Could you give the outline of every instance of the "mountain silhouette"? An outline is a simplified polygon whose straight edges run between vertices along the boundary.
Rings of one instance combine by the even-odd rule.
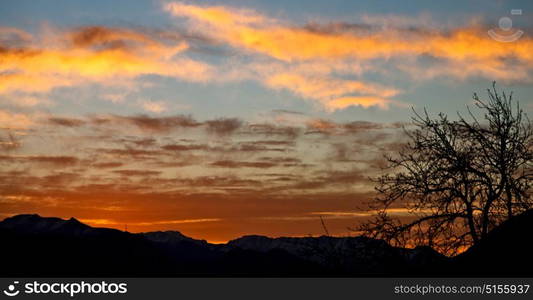
[[[131,233],[113,229],[92,227],[73,219],[47,218],[35,214],[13,216],[0,222],[0,253],[3,276],[232,276],[409,276],[436,275],[459,276],[478,273],[484,276],[497,276],[501,274],[522,275],[513,271],[517,265],[528,267],[524,274],[531,270],[531,231],[533,220],[533,211],[511,219],[492,231],[487,238],[461,255],[454,258],[445,257],[429,247],[419,247],[412,249],[393,247],[384,241],[363,237],[287,237],[275,238],[253,235],[240,237],[225,244],[211,244],[206,241],[190,238],[177,231],[162,231],[142,233]]]
[[[414,273],[421,272],[427,265],[444,262],[447,258],[428,247],[420,247],[413,249],[408,249],[393,247],[384,241],[361,236],[357,237],[333,237],[329,236],[313,237],[289,237],[271,238],[263,236],[251,235],[228,242],[227,247],[233,247],[265,253],[274,250],[283,250],[294,256],[301,257],[318,264],[328,269],[332,272],[367,274],[387,274],[398,273],[399,269],[403,273]]]
[[[64,220],[59,218],[45,218],[35,214],[30,214],[26,215],[20,215],[8,218],[1,222],[1,229],[12,229],[22,233],[32,234],[49,233],[75,235],[83,235],[88,234],[92,229],[91,227],[80,222],[75,217],[68,220]]]

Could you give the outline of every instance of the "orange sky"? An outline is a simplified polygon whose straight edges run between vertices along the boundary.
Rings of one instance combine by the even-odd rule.
[[[39,119],[39,134],[29,128],[12,130],[2,144],[5,154],[0,156],[2,200],[0,210],[5,216],[18,213],[38,213],[46,216],[75,217],[92,225],[123,229],[127,223],[129,231],[178,230],[193,237],[216,241],[224,241],[245,234],[263,234],[272,236],[324,234],[318,218],[324,217],[333,234],[350,234],[349,226],[355,226],[364,216],[357,209],[370,199],[372,188],[367,177],[375,173],[382,160],[380,156],[385,150],[397,148],[399,124],[382,124],[366,122],[337,123],[318,119],[308,119],[303,126],[268,123],[252,123],[237,119],[215,119],[201,122],[185,116],[165,117],[124,117],[107,115],[84,118],[65,118],[51,117]],[[295,113],[278,112],[279,119],[291,119]]]

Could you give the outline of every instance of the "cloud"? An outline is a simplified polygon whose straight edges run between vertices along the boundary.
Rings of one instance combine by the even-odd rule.
[[[143,147],[147,147],[154,146],[157,144],[157,140],[155,138],[151,137],[145,138],[142,137],[138,138],[133,138],[125,140],[126,143],[130,143],[136,146]]]
[[[2,155],[0,157],[0,161],[9,162],[33,162],[41,164],[45,164],[55,166],[69,166],[77,164],[80,160],[76,157],[72,156],[58,156],[36,155],[32,156],[10,155],[11,156]]]
[[[397,64],[398,69],[407,74],[413,79],[417,81],[424,80],[430,80],[443,77],[451,77],[463,81],[472,78],[485,78],[496,79],[500,82],[509,83],[529,83],[533,82],[533,77],[532,64],[515,61],[514,59],[500,60],[472,60],[467,63],[463,61],[453,62],[438,60],[433,60],[431,65],[417,63],[415,58]]]
[[[214,36],[235,46],[262,53],[286,61],[322,58],[323,59],[349,57],[356,57],[361,59],[384,58],[395,56],[428,54],[437,57],[453,60],[476,59],[483,60],[514,56],[529,63],[533,62],[533,40],[526,38],[515,43],[501,43],[488,38],[485,31],[480,28],[461,28],[448,33],[434,32],[400,31],[389,28],[367,32],[357,32],[338,29],[343,27],[338,26],[336,31],[315,31],[305,27],[297,27],[291,24],[269,18],[253,12],[244,13],[240,10],[228,7],[219,6],[215,7],[186,5],[179,3],[169,3],[164,8],[174,16],[188,18],[211,30]]]
[[[388,89],[384,87],[373,84],[370,84],[358,81],[333,79],[325,77],[326,78],[320,78],[306,77],[299,74],[283,73],[279,73],[267,79],[266,83],[275,88],[288,88],[292,89],[297,93],[307,98],[312,98],[325,99],[337,97],[351,93],[357,93],[378,95],[384,97],[390,97],[396,95],[399,91],[392,89]]]
[[[261,181],[251,179],[236,177],[238,176],[199,176],[192,178],[184,178],[176,180],[176,183],[180,183],[185,185],[189,187],[200,187],[204,188],[208,187],[215,188],[223,188],[246,187],[257,187],[262,185]]]
[[[123,84],[123,80],[134,79],[142,75],[151,74],[172,77],[182,80],[196,82],[203,82],[210,78],[212,70],[208,64],[189,58],[183,54],[188,48],[188,44],[184,41],[172,41],[164,40],[130,29],[95,26],[81,28],[65,32],[55,31],[52,39],[47,43],[34,42],[31,46],[25,46],[17,47],[9,45],[0,45],[0,59],[4,62],[0,68],[0,93],[16,91],[35,92],[46,92],[56,87],[79,85],[92,82],[110,85],[118,85]]]
[[[165,225],[173,225],[194,223],[217,222],[223,221],[222,219],[216,218],[203,218],[199,219],[187,219],[171,220],[167,220],[147,222],[128,222],[127,226],[134,227],[158,226]],[[113,226],[121,228],[125,223],[121,221],[99,218],[94,219],[80,219],[81,222],[94,226],[107,226],[105,227]]]
[[[48,122],[53,125],[57,125],[67,127],[79,127],[85,124],[86,122],[82,120],[74,118],[73,118],[52,117],[48,119]]]
[[[335,122],[327,120],[321,119],[315,119],[308,121],[307,124],[306,123],[308,130],[306,133],[312,133],[316,132],[323,133],[330,133],[337,129],[338,129],[339,125]]]
[[[197,120],[190,115],[153,116],[141,115],[128,116],[124,115],[91,115],[81,118],[49,116],[38,122],[58,127],[80,128],[86,130],[93,130],[101,134],[100,139],[109,139],[131,148],[144,148],[157,147],[163,150],[176,152],[201,150],[206,151],[224,152],[233,151],[251,152],[258,151],[288,151],[295,146],[299,137],[315,134],[332,135],[341,137],[351,135],[359,137],[363,137],[371,133],[384,134],[384,131],[401,129],[405,124],[400,122],[390,123],[380,123],[364,121],[338,122],[331,120],[306,116],[298,113],[298,118],[289,120],[275,116],[271,120],[260,123],[248,122],[240,118],[222,118],[203,120]],[[208,142],[212,135],[223,137],[233,136],[237,138],[236,142],[216,145]],[[182,138],[175,141],[161,141],[158,137],[173,136],[179,131],[185,137],[192,133],[195,139]],[[133,129],[138,129],[140,136],[119,136],[123,134],[131,134]],[[198,137],[207,139],[199,142]],[[287,123],[292,125],[283,125]]]
[[[346,131],[354,133],[365,131],[376,130],[381,129],[388,126],[385,126],[388,124],[379,123],[375,122],[361,121],[354,121],[342,124],[342,126]],[[400,128],[402,124],[391,123],[393,124],[389,124],[389,128],[390,127],[395,128]]]
[[[265,84],[272,88],[278,89],[282,88],[290,90],[299,95],[306,98],[319,100],[326,109],[331,110],[343,109],[350,106],[361,106],[365,108],[372,106],[377,106],[381,108],[386,108],[391,101],[386,98],[394,96],[400,92],[395,89],[388,88],[374,84],[365,83],[360,81],[335,79],[326,77],[314,77],[306,76],[294,73],[278,73],[266,79]],[[349,94],[353,94],[374,95],[372,96],[361,96],[341,97]]]
[[[214,25],[233,26],[238,24],[243,25],[262,24],[268,21],[266,18],[250,10],[240,9],[231,9],[221,6],[216,6],[204,7],[193,5],[188,5],[183,3],[175,2],[173,3],[168,3],[163,7],[172,14],[176,16],[185,16],[194,18]]]
[[[300,97],[314,101],[329,111],[341,110],[351,106],[387,108],[392,105],[404,106],[403,102],[393,98],[402,91],[351,77],[372,73],[380,73],[385,76],[392,76],[388,70],[395,70],[395,74],[405,73],[415,80],[428,80],[440,76],[462,79],[481,77],[509,82],[532,82],[533,76],[530,70],[533,65],[533,39],[525,36],[513,43],[502,43],[487,37],[487,31],[474,16],[468,23],[456,24],[438,24],[426,13],[416,20],[398,15],[363,15],[357,24],[333,22],[324,24],[313,22],[302,26],[286,20],[268,17],[255,11],[225,6],[192,5],[175,2],[165,4],[164,9],[175,17],[188,19],[194,31],[199,32],[256,58],[256,63],[241,64],[238,71],[229,72],[224,78],[253,79],[272,89],[286,89]]]
[[[95,48],[99,50],[116,49],[131,50],[152,51],[166,57],[169,57],[181,52],[188,47],[187,44],[178,44],[172,47],[167,47],[159,41],[152,37],[142,32],[137,32],[130,29],[120,28],[111,28],[99,26],[80,27],[79,28],[67,33],[65,38],[71,43],[74,48],[87,49]]]
[[[397,129],[402,128],[403,123],[382,123],[363,121],[355,121],[343,123],[329,120],[325,119],[309,119],[305,124],[307,128],[306,134],[315,134],[315,133],[331,135],[331,134],[340,135],[363,135],[366,133],[374,132],[379,130],[388,129]]]
[[[316,215],[338,217],[371,217],[380,212],[372,209],[367,211],[331,211],[311,212],[310,215]],[[392,216],[407,217],[411,216],[415,216],[421,213],[431,213],[431,210],[420,210],[414,211],[413,209],[405,208],[388,208],[387,213]]]
[[[152,117],[144,115],[132,116],[124,116],[112,115],[107,117],[97,117],[92,119],[97,122],[121,124],[132,125],[146,131],[159,132],[167,132],[181,128],[192,128],[200,126],[201,124],[194,120],[191,116],[179,115],[167,117]]]
[[[112,156],[122,158],[134,158],[137,160],[151,159],[159,156],[161,153],[160,151],[148,150],[137,149],[129,148],[98,148],[96,149],[92,149],[98,153],[106,154]]]
[[[4,151],[10,151],[18,149],[22,146],[22,143],[18,140],[15,137],[11,132],[8,132],[5,137],[0,137],[0,149]]]
[[[283,44],[283,49],[294,47],[298,49],[298,53],[312,49],[319,49],[325,46],[313,42],[312,36],[323,37],[328,35],[314,33],[306,29],[300,29],[277,20],[271,19],[248,10],[239,10],[220,6],[208,7],[189,5],[178,3],[169,3],[164,8],[175,16],[188,17],[195,21],[195,28],[206,33],[235,47],[244,48],[258,52],[264,52],[274,58],[283,60],[289,63],[296,59],[291,55],[288,56],[273,48]],[[239,77],[246,77],[250,76],[272,89],[286,89],[303,98],[314,100],[329,111],[333,111],[351,106],[360,106],[366,108],[372,106],[383,108],[394,102],[387,99],[398,94],[398,90],[360,81],[334,78],[330,73],[335,69],[350,70],[347,66],[332,67],[330,62],[307,62],[296,67],[264,65],[259,64],[245,65],[241,66]],[[298,31],[302,35],[309,35],[300,41]],[[338,44],[331,47],[347,48]],[[304,57],[303,59],[314,59],[318,57]],[[291,35],[284,38],[284,32]],[[327,40],[325,47],[330,47]],[[349,72],[354,72],[352,67]]]
[[[272,145],[267,144],[259,142],[241,142],[231,148],[231,151],[248,152],[267,152],[271,151],[278,152],[285,152],[289,150],[289,149],[284,146],[286,145],[273,145],[277,147],[271,147]]]
[[[168,144],[170,145],[165,145],[161,147],[163,149],[169,151],[178,151],[176,152],[185,151],[191,151],[206,150],[210,148],[206,145],[196,144],[182,145],[184,144]]]
[[[141,104],[142,108],[147,111],[150,112],[157,113],[161,113],[167,110],[167,106],[166,106],[165,102],[159,101],[143,101]]]
[[[5,129],[25,129],[33,125],[34,123],[27,115],[19,113],[14,113],[9,111],[1,110],[0,108],[0,128]]]
[[[0,200],[0,210],[14,212],[29,210],[54,214],[85,214],[86,219],[105,215],[113,220],[112,211],[119,215],[138,214],[128,217],[127,224],[177,219],[232,218],[236,208],[251,218],[293,216],[315,211],[348,211],[355,200],[367,199],[371,184],[367,179],[375,170],[369,165],[379,153],[379,148],[394,140],[387,136],[381,138],[379,134],[397,129],[397,124],[362,122],[337,122],[326,119],[316,119],[300,114],[299,122],[291,121],[289,127],[276,119],[262,123],[252,123],[236,118],[198,120],[191,116],[155,116],[91,115],[80,117],[47,114],[35,121],[40,127],[34,126],[24,138],[24,147],[15,149],[0,157],[0,196],[30,197],[27,203]],[[342,154],[332,153],[337,144],[345,146]],[[0,142],[10,142],[10,138],[1,136]],[[157,213],[154,221],[145,216]],[[57,155],[57,147],[63,149],[61,155]],[[221,212],[218,207],[221,202],[225,208]],[[170,216],[162,216],[162,212],[169,212]],[[196,204],[198,198],[203,205]]]
[[[343,109],[352,106],[360,106],[366,108],[374,106],[377,106],[383,109],[386,109],[390,103],[394,103],[391,101],[383,98],[377,97],[368,97],[363,96],[359,97],[343,97],[334,99],[328,102],[326,107],[330,110],[335,111],[333,110]]]
[[[287,90],[298,97],[309,100],[322,109],[331,112],[354,106],[362,108],[376,107],[382,109],[404,105],[398,97],[404,90],[376,81],[395,82],[406,74],[415,80],[429,80],[439,77],[451,77],[463,80],[480,77],[509,82],[532,82],[533,40],[526,35],[514,43],[500,43],[487,37],[486,30],[477,22],[446,27],[433,21],[430,15],[424,14],[415,20],[397,15],[362,15],[356,23],[330,22],[299,24],[280,18],[271,17],[253,10],[224,6],[211,6],[171,2],[163,5],[164,10],[174,17],[189,21],[177,23],[177,28],[161,30],[151,28],[131,27],[85,26],[63,30],[50,29],[48,33],[31,34],[16,28],[0,27],[0,94],[14,96],[13,104],[28,107],[50,102],[42,97],[57,87],[77,87],[93,84],[124,87],[125,91],[102,93],[99,98],[116,104],[124,102],[127,96],[142,88],[139,79],[146,75],[171,77],[181,81],[213,84],[249,80],[257,81],[268,89]],[[232,58],[219,60],[215,63],[198,49],[206,45],[221,51],[232,51]],[[151,113],[163,113],[171,107],[161,101],[144,101],[138,106]]]
[[[69,78],[66,76],[51,74],[40,74],[32,73],[31,71],[27,72],[19,68],[13,69],[6,69],[0,68],[0,92],[5,94],[15,92],[13,91],[36,92],[47,92],[56,87],[65,86],[72,86],[77,81],[81,84],[81,79],[77,80],[73,77]],[[4,60],[9,60],[10,58],[0,52],[0,58]],[[33,84],[28,84],[29,81]],[[14,67],[12,64],[10,67]]]
[[[12,27],[1,27],[0,25],[0,45],[9,44],[19,46],[21,46],[28,43],[33,39],[32,35],[20,29]]]
[[[216,161],[210,164],[210,166],[225,168],[263,168],[261,169],[267,168],[271,168],[277,166],[277,164],[276,163],[268,162],[255,162],[237,161],[227,160],[224,160],[220,161]]]
[[[102,99],[109,101],[116,104],[122,103],[124,102],[127,95],[127,93],[123,93],[125,92],[121,93],[106,93],[101,95]]]
[[[248,125],[244,134],[253,135],[278,136],[287,137],[285,138],[293,139],[297,137],[301,133],[302,129],[295,126],[286,126],[277,124],[267,123],[253,123]]]
[[[156,176],[162,173],[160,171],[148,170],[113,170],[112,172],[119,174],[123,176],[131,177],[136,176],[142,177],[149,176]]]
[[[210,135],[217,135],[222,137],[239,133],[239,134],[255,136],[259,135],[268,136],[278,136],[293,139],[301,133],[303,127],[291,126],[286,126],[267,122],[259,124],[246,122],[243,118],[222,118],[210,119],[202,121],[197,120],[190,115],[185,115],[179,114],[170,116],[126,115],[90,115],[82,118],[53,116],[44,118],[40,121],[49,125],[64,127],[81,127],[83,126],[104,132],[108,131],[112,131],[117,133],[127,131],[133,128],[138,129],[143,133],[158,134],[165,134],[180,130],[194,130],[198,129]],[[257,142],[257,146],[272,146],[288,144],[293,142],[284,140],[263,140]],[[153,145],[155,140],[151,139],[147,140],[132,140],[131,136],[126,142],[137,145],[144,144],[149,145]],[[167,147],[169,151],[173,146],[177,151],[186,146],[176,145]]]
[[[51,105],[52,101],[45,96],[28,94],[24,93],[9,93],[4,95],[2,100],[4,100],[12,106],[22,108],[29,108],[36,107],[42,105]]]
[[[294,141],[278,140],[260,140],[252,142],[257,145],[276,146],[294,146]]]
[[[288,164],[297,164],[301,163],[301,159],[296,158],[292,157],[260,157],[259,160],[268,161],[273,163]]]
[[[213,133],[219,135],[226,135],[230,134],[234,132],[242,126],[242,120],[235,118],[219,118],[221,119],[210,120],[205,122],[207,129],[208,133]]]
[[[120,167],[124,165],[123,163],[119,162],[101,162],[103,163],[98,163],[92,164],[93,167],[101,169],[112,168]]]
[[[223,220],[219,218],[202,218],[200,219],[186,219],[172,220],[168,220],[149,222],[140,222],[132,224],[133,225],[142,226],[146,226],[172,224],[181,224],[194,223],[215,222],[219,222]]]

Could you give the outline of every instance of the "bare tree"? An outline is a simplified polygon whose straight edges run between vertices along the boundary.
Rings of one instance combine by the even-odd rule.
[[[512,94],[498,93],[495,83],[488,91],[488,101],[483,101],[474,93],[475,107],[483,112],[481,122],[469,108],[468,119],[459,114],[457,120],[453,121],[441,113],[433,120],[425,109],[422,115],[415,111],[412,120],[414,129],[404,129],[409,141],[397,155],[386,157],[388,162],[387,173],[375,179],[377,196],[370,204],[370,209],[376,211],[375,217],[360,227],[367,236],[384,239],[394,245],[403,246],[428,245],[446,254],[452,255],[481,240],[493,228],[503,221],[532,207],[533,202],[530,196],[531,185],[530,180],[533,176],[533,126],[517,102],[513,103]],[[403,215],[390,213],[406,211],[410,213]]]

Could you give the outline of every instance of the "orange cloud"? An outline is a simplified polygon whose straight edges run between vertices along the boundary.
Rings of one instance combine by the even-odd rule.
[[[142,102],[141,105],[144,110],[155,113],[161,113],[167,110],[166,104],[164,102],[160,101],[151,101],[147,100]]]
[[[190,59],[181,54],[189,47],[185,42],[180,42],[170,45],[133,31],[98,27],[88,27],[64,34],[57,33],[57,39],[62,43],[20,48],[0,48],[0,59],[3,63],[0,67],[0,92],[24,91],[35,92],[45,92],[55,87],[81,84],[87,81],[93,81],[108,84],[121,81],[113,79],[132,79],[144,74],[154,74],[173,77],[188,81],[204,81],[210,78],[212,70],[208,64]]]
[[[234,9],[228,9],[222,6],[216,6],[204,7],[174,2],[176,3],[169,3],[165,5],[165,10],[166,10],[177,16],[189,16],[214,25],[218,25],[233,26],[237,24],[262,24],[268,21],[268,19],[252,11],[241,9],[240,10]]]
[[[279,20],[266,17],[254,12],[219,6],[214,7],[189,5],[178,3],[169,3],[164,7],[168,12],[177,17],[185,17],[193,21],[196,29],[233,46],[255,53],[263,54],[287,63],[304,62],[327,65],[340,60],[356,59],[360,62],[378,59],[389,59],[394,57],[413,58],[428,55],[444,62],[428,66],[404,66],[401,61],[398,65],[416,79],[428,79],[442,75],[461,79],[479,76],[485,77],[491,80],[522,81],[530,82],[533,78],[529,71],[533,65],[533,39],[525,36],[513,43],[501,43],[490,38],[485,29],[479,26],[455,29],[450,32],[441,31],[437,29],[416,31],[399,29],[394,26],[383,26],[379,29],[366,29],[350,30],[357,25],[338,26],[334,24],[326,25],[314,24],[302,27]],[[375,100],[354,101],[360,103],[383,103],[375,99],[377,95],[372,95]],[[416,25],[427,26],[433,24],[425,15],[425,21]],[[387,16],[387,20],[398,22],[397,18]],[[296,88],[294,92],[303,96],[302,90]],[[336,103],[350,103],[345,98]],[[361,18],[363,22],[368,22],[369,16]],[[406,20],[400,18],[401,26]]]
[[[25,72],[19,72],[15,73],[8,73],[0,74],[0,93],[7,93],[16,91],[33,92],[45,92],[50,90],[55,87],[62,86],[70,86],[75,82],[74,78],[63,77],[55,75],[47,76],[44,74],[40,74]],[[0,57],[5,58],[0,52]],[[7,69],[2,71],[7,72]]]
[[[379,58],[406,55],[419,55],[426,54],[441,58],[453,60],[463,60],[470,59],[485,60],[498,59],[502,57],[515,57],[533,64],[533,40],[525,38],[513,43],[500,43],[489,38],[484,30],[472,28],[457,30],[449,34],[441,33],[416,33],[387,29],[370,33],[358,34],[351,32],[319,30],[297,27],[274,20],[249,12],[245,14],[238,10],[219,6],[215,7],[209,7],[186,5],[179,3],[169,3],[164,8],[173,15],[181,17],[187,17],[209,28],[213,35],[235,46],[262,53],[284,61],[315,59],[324,59],[350,57],[365,59]]]
[[[352,105],[362,106],[363,107],[377,106],[384,108],[391,102],[385,98],[391,97],[397,94],[397,90],[363,82],[350,80],[342,80],[325,77],[306,77],[302,75],[294,73],[278,73],[266,79],[266,85],[275,88],[284,88],[290,90],[303,97],[318,100],[329,110],[342,109]],[[354,93],[368,95],[373,95],[370,97],[347,97],[337,98],[339,97]]]
[[[26,115],[17,113],[13,113],[8,111],[0,110],[0,128],[3,129],[25,129],[33,125],[33,123],[30,118]]]
[[[214,222],[218,222],[222,220],[218,218],[204,218],[200,219],[191,219],[169,220],[162,221],[144,222],[132,222],[127,225],[140,226],[146,226],[163,225],[184,224],[191,223]],[[90,225],[97,226],[117,226],[121,228],[125,225],[121,222],[114,221],[109,219],[81,219],[81,221]]]
[[[396,100],[390,99],[401,91],[357,80],[337,79],[339,75],[359,76],[367,71],[375,71],[373,64],[377,61],[385,62],[417,79],[427,80],[441,75],[462,79],[480,76],[495,80],[531,81],[530,69],[533,64],[533,39],[526,37],[512,43],[501,43],[488,37],[486,30],[480,27],[459,28],[448,32],[436,29],[428,30],[403,30],[399,27],[387,26],[368,28],[347,24],[331,24],[327,25],[313,24],[303,27],[265,16],[253,11],[221,6],[209,6],[189,5],[177,2],[165,4],[164,9],[173,16],[188,18],[195,30],[236,48],[256,54],[261,54],[276,60],[276,64],[266,62],[241,66],[238,72],[233,71],[229,76],[255,79],[272,89],[286,89],[303,98],[314,100],[330,112],[351,106],[387,108],[390,104],[401,104]],[[415,60],[422,56],[432,57],[436,62],[423,64]],[[426,15],[424,21],[416,26],[428,26],[432,24]],[[405,18],[392,21],[405,23]],[[379,72],[385,72],[382,65]],[[361,21],[368,21],[368,16]]]
[[[11,27],[4,27],[0,26],[0,44],[3,43],[8,42],[25,43],[31,41],[32,37],[32,35],[24,31],[17,28]]]

